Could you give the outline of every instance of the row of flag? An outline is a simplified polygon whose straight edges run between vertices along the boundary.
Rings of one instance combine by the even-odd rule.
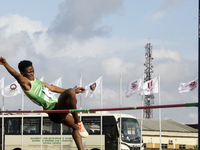
[[[127,98],[133,95],[134,94],[144,95],[148,95],[159,92],[159,89],[160,77],[158,76],[148,81],[144,82],[142,78],[136,79],[137,80],[132,80],[127,86],[125,93]],[[0,89],[2,96],[6,97],[10,97],[15,96],[22,93],[22,90],[20,86],[17,81],[14,82],[4,87],[4,79],[3,77],[0,81]],[[95,80],[97,81],[91,83],[86,86],[85,87],[86,91],[85,94],[85,98],[89,98],[93,97],[93,95],[97,93],[101,93],[102,87],[102,76]],[[186,92],[193,91],[198,89],[198,78],[194,80],[186,83],[180,83],[180,87],[178,89],[180,94],[181,93]],[[61,77],[56,80],[50,83],[50,85],[54,85],[60,87],[61,87]],[[74,87],[81,87],[81,81]],[[40,81],[43,81],[43,78],[41,78]]]
[[[21,87],[17,81],[11,83],[4,87],[4,76],[0,81],[0,90],[3,97],[11,97],[15,96],[19,94],[22,94],[23,93]],[[59,87],[61,87],[61,76],[60,78],[50,83],[50,85],[55,85]],[[43,77],[40,79],[38,80],[43,81]]]
[[[148,81],[144,83],[143,84],[143,79],[141,78],[134,80],[133,80],[127,85],[126,90],[126,96],[127,98],[133,95],[134,94],[145,95],[149,95],[153,93],[158,93],[159,87],[158,88],[159,82],[159,77],[155,77],[157,78],[152,78],[154,79]]]
[[[17,81],[13,82],[10,84],[4,87],[4,79],[3,77],[0,81],[0,91],[3,97],[12,97],[23,93],[21,87]],[[85,98],[89,98],[93,96],[94,94],[99,93],[101,92],[102,76],[101,77],[96,80],[96,81],[91,83],[85,87],[86,91],[85,94]],[[50,83],[50,85],[54,85],[60,87],[61,87],[61,77],[56,80]],[[80,81],[75,87],[75,88],[80,87],[81,87]],[[41,81],[43,81],[43,78],[40,78],[42,79],[38,79]],[[56,94],[55,92],[54,94]]]
[[[158,76],[148,81],[145,82],[144,83],[142,78],[140,78],[136,80],[132,80],[127,86],[126,92],[126,96],[127,98],[134,94],[147,95],[153,94],[154,93],[158,93],[159,91],[159,89],[160,77]],[[197,90],[198,88],[198,78],[194,80],[186,83],[180,83],[180,85],[178,89],[180,94],[181,93]]]

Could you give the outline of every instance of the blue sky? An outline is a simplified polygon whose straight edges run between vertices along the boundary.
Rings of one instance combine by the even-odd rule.
[[[104,1],[100,0],[65,0],[47,1],[31,0],[27,1],[23,0],[18,1],[12,0],[0,0],[0,52],[7,60],[12,67],[17,70],[17,65],[20,60],[29,59],[33,62],[35,69],[35,76],[40,79],[44,74],[45,82],[49,83],[56,79],[62,74],[63,80],[63,87],[68,88],[73,87],[78,81],[81,74],[83,79],[83,87],[94,81],[103,74],[103,107],[119,107],[119,76],[122,75],[123,89],[125,92],[125,86],[132,80],[141,77],[144,72],[145,50],[144,46],[148,43],[151,43],[153,47],[153,53],[154,77],[160,74],[161,78],[161,104],[171,104],[193,102],[198,102],[196,91],[187,93],[179,94],[178,89],[180,83],[194,80],[198,75],[197,65],[198,61],[198,0],[153,0],[155,1],[143,0],[139,1],[135,0],[108,0]],[[180,108],[176,109],[162,109],[162,119],[170,119],[184,123],[197,123],[197,108]],[[83,94],[82,104],[82,108],[100,108],[100,96],[96,95],[90,99],[85,99]],[[141,106],[141,96],[135,95],[126,99],[124,91],[123,94],[123,106]],[[12,98],[6,98],[5,107],[13,110],[21,107],[20,103],[16,104],[16,100],[20,101],[20,95]],[[0,67],[0,78],[5,76],[5,85],[15,81],[6,71],[4,67]],[[25,110],[41,109],[27,99],[25,102]],[[140,118],[141,111],[124,111]],[[155,94],[154,104],[158,104],[158,94]],[[154,110],[154,118],[158,118],[158,111]]]
[[[22,16],[27,16],[32,20],[38,20],[42,22],[44,26],[49,26],[52,21],[52,19],[56,16],[58,9],[57,7],[63,0],[50,1],[46,0],[41,1],[37,0],[29,0],[31,1],[19,0],[18,1],[12,0],[7,1],[5,0],[1,0],[0,3],[1,3],[0,8],[1,10],[0,15],[2,16],[6,16],[10,14],[18,14]]]

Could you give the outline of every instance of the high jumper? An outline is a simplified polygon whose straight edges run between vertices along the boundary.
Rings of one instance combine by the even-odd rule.
[[[54,110],[73,109],[77,109],[77,103],[76,94],[85,92],[85,89],[83,87],[79,87],[76,89],[71,88],[67,89],[65,89],[52,85],[50,85],[37,79],[34,75],[34,68],[31,61],[27,60],[24,60],[19,63],[18,66],[20,73],[19,73],[14,69],[7,63],[6,59],[1,56],[0,57],[0,65],[3,65],[7,70],[17,81],[20,85],[25,94],[29,97],[30,101],[31,100],[38,105],[43,107],[44,110]],[[89,135],[85,128],[83,124],[80,120],[78,116],[77,112],[73,112],[72,115],[66,112],[67,113],[48,113],[50,119],[55,123],[61,123],[66,126],[73,129],[72,136],[79,150],[83,150],[82,137],[86,137]],[[58,99],[51,92],[60,93],[60,95]]]

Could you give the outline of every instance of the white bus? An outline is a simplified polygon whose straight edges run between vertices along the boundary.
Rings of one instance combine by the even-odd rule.
[[[72,137],[72,129],[60,124],[56,124],[50,121],[47,114],[17,114],[11,115],[5,114],[3,118],[4,118],[4,133],[1,137],[1,142],[3,145],[0,149],[7,150],[11,150],[15,149],[20,150],[77,150],[76,146]],[[83,123],[89,134],[88,138],[83,138],[83,142],[84,150],[133,150],[139,150],[140,148],[144,149],[142,142],[141,134],[139,125],[135,117],[125,114],[118,114],[106,112],[97,112],[93,113],[81,113],[81,119]],[[122,121],[121,138],[120,137],[120,120]],[[1,125],[1,131],[2,129],[2,114],[1,117],[0,121]],[[101,118],[102,120],[102,128],[101,126]],[[103,133],[101,135],[101,128]],[[21,126],[23,121],[23,127]],[[23,135],[22,133],[23,128]]]

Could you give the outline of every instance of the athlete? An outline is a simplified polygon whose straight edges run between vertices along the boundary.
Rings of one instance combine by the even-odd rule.
[[[20,85],[25,94],[35,103],[43,107],[44,110],[51,110],[72,109],[77,109],[76,105],[77,103],[76,94],[85,92],[85,89],[81,87],[75,89],[71,88],[69,89],[65,89],[39,81],[34,75],[34,68],[31,61],[25,60],[21,61],[18,65],[18,66],[20,73],[19,73],[15,70],[7,63],[6,59],[0,56],[0,65],[3,65],[7,70],[17,81]],[[49,117],[53,122],[57,123],[61,123],[68,127],[73,129],[72,136],[79,150],[83,150],[82,139],[82,137],[87,137],[88,133],[85,129],[84,125],[83,124],[80,120],[76,111],[72,115],[68,113],[48,113]],[[52,94],[52,92],[61,93],[58,99]]]

